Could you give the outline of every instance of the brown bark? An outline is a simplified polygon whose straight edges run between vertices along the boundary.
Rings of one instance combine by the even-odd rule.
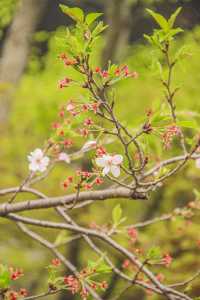
[[[3,46],[2,53],[0,61],[0,83],[3,88],[0,95],[0,124],[7,122],[12,100],[13,93],[16,87],[22,76],[27,63],[31,42],[32,36],[41,17],[45,7],[47,0],[21,0],[18,6],[14,17],[9,29],[8,34]]]

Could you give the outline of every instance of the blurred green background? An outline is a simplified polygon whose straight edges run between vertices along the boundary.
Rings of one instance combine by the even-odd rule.
[[[111,26],[96,46],[94,57],[96,64],[104,66],[109,59],[115,62],[128,63],[131,70],[136,70],[139,74],[139,79],[124,81],[117,86],[117,115],[131,127],[138,126],[147,109],[156,108],[158,100],[162,101],[163,96],[155,57],[160,55],[143,40],[143,33],[150,33],[154,25],[145,12],[145,8],[153,8],[168,17],[179,5],[184,8],[176,23],[185,30],[177,39],[175,49],[178,50],[183,44],[187,45],[187,55],[176,68],[175,83],[181,87],[176,99],[177,107],[181,113],[190,112],[186,116],[200,125],[200,25],[200,4],[198,0],[189,1],[123,0],[76,0],[72,1],[42,0],[0,0],[0,47],[1,51],[0,68],[0,132],[1,136],[0,159],[0,188],[16,186],[24,179],[28,171],[26,157],[29,152],[37,147],[42,147],[43,143],[50,135],[51,125],[58,117],[58,109],[69,100],[82,95],[73,87],[61,90],[57,87],[58,80],[69,75],[72,71],[64,68],[58,57],[60,50],[55,37],[63,31],[65,26],[71,26],[70,20],[61,14],[58,7],[59,2],[73,6],[79,6],[86,11],[103,11],[105,22]],[[146,203],[127,200],[114,200],[92,205],[71,213],[79,223],[87,225],[94,221],[98,224],[107,224],[113,207],[120,201],[128,225],[149,219],[164,213],[170,212],[177,206],[181,207],[194,198],[193,189],[199,189],[200,171],[191,162],[181,174],[175,176],[151,196],[151,200]],[[200,238],[198,216],[190,226],[184,220],[168,223],[160,223],[141,230],[139,234],[140,245],[146,248],[156,245],[162,245],[162,251],[170,253],[175,260],[170,268],[162,270],[167,279],[167,283],[182,281],[200,268],[199,249],[197,242]],[[46,267],[52,256],[48,251],[26,237],[10,222],[0,219],[0,261],[12,265],[22,267],[27,275],[18,282],[34,294],[45,289]],[[69,166],[58,166],[48,178],[35,186],[48,195],[58,195],[64,193],[59,183],[78,166],[87,166],[88,156],[82,161],[77,161]],[[97,258],[82,241],[78,240],[66,247],[61,247],[62,251],[79,269],[86,264],[87,258]],[[114,276],[109,278],[110,286],[102,299],[114,299],[124,284]],[[121,299],[132,300],[146,299],[146,294],[138,288],[128,289]],[[191,295],[200,296],[200,280],[197,279],[191,288]],[[67,293],[50,297],[59,300],[78,299]],[[52,219],[56,218],[51,210],[36,215]],[[53,242],[57,233],[45,230],[43,234]],[[152,149],[154,155],[159,155],[163,150],[155,144]],[[116,261],[120,266],[122,259],[115,254]],[[151,299],[159,299],[157,295]],[[73,71],[73,78],[77,75]]]

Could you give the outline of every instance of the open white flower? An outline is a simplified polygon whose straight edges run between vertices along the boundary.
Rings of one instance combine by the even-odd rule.
[[[90,150],[95,148],[97,146],[97,142],[92,140],[91,141],[87,141],[83,146],[81,149],[82,152],[86,152]]]
[[[69,155],[64,152],[61,152],[58,157],[58,160],[66,162],[66,163],[70,163],[70,159]]]
[[[42,150],[38,148],[36,149],[28,155],[29,165],[29,170],[34,172],[38,171],[40,172],[44,172],[46,170],[50,160],[49,157],[45,156]]]
[[[101,157],[96,158],[96,163],[98,166],[103,168],[103,174],[104,176],[111,172],[114,177],[119,177],[120,175],[120,164],[121,164],[123,160],[123,156],[121,155],[112,155],[114,156],[108,155],[104,155]]]

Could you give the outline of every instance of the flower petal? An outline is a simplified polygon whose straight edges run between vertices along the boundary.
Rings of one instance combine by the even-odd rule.
[[[196,159],[196,163],[195,161],[196,168],[200,168],[200,158]]]
[[[39,167],[39,171],[42,172],[46,171],[47,167],[47,165],[43,164],[42,163]]]
[[[117,165],[121,164],[123,160],[123,156],[121,155],[114,155],[112,159],[112,164]]]
[[[43,151],[40,149],[39,148],[35,149],[32,153],[31,152],[32,156],[39,158],[42,158],[44,154],[43,155]]]
[[[38,164],[37,164],[34,162],[33,162],[29,164],[29,170],[34,172],[38,170]]]
[[[105,166],[102,173],[103,173],[103,176],[107,175],[110,171],[110,166],[108,165],[106,166]]]
[[[96,158],[95,163],[96,161],[96,164],[100,167],[105,167],[107,164],[107,160],[106,155],[104,155],[101,157]]]
[[[70,163],[70,159],[69,155],[64,152],[61,152],[58,157],[59,160],[61,161],[65,161],[66,163]]]
[[[111,168],[111,172],[114,177],[119,177],[120,175],[120,167],[112,165]]]
[[[50,160],[49,157],[46,156],[45,155],[41,161],[42,166],[43,165],[48,166]]]

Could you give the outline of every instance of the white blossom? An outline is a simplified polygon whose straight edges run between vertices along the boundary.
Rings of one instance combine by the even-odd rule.
[[[48,156],[45,156],[43,151],[40,149],[38,148],[36,149],[28,155],[29,166],[29,170],[34,172],[38,171],[40,172],[44,172],[46,170],[50,160]]]
[[[197,160],[196,158],[195,165],[196,163],[196,168],[200,168],[200,158],[198,158]]]
[[[70,163],[70,159],[69,155],[64,152],[61,152],[58,157],[58,160],[66,162],[66,163]]]
[[[90,150],[95,148],[97,144],[97,142],[92,140],[93,141],[87,141],[83,146],[81,149],[82,152],[86,152]]]
[[[111,155],[106,154],[101,157],[96,158],[96,162],[97,166],[104,168],[102,172],[104,176],[111,172],[111,174],[115,177],[119,177],[120,175],[120,164],[122,163],[123,159],[122,155],[115,155],[111,156]]]

